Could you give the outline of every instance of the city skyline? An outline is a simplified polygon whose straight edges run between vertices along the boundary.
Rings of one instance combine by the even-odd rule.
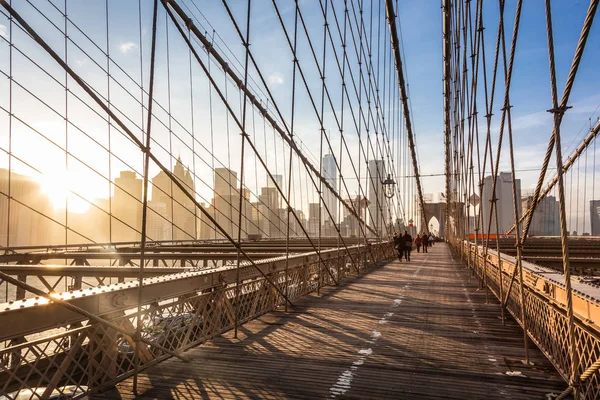
[[[0,233],[0,245],[49,244],[67,242],[133,242],[141,239],[142,205],[142,179],[133,172],[123,170],[115,180],[114,195],[107,199],[96,199],[91,208],[83,212],[73,212],[55,208],[50,197],[45,195],[43,188],[34,178],[11,172],[12,195],[17,200],[23,195],[35,206],[25,207],[15,200],[11,216],[12,232],[7,236],[8,218]],[[148,199],[147,237],[152,240],[180,240],[224,238],[215,227],[178,187],[171,189],[170,178],[162,172],[150,179],[154,189]],[[249,189],[245,187],[242,199],[242,237],[285,237],[287,233],[287,212],[282,198],[269,178],[258,197],[253,198]],[[236,172],[225,168],[217,168],[214,172],[215,191],[209,202],[201,203],[204,208],[231,237],[237,237],[239,197],[239,180]],[[530,236],[554,236],[559,234],[557,199],[550,194],[542,200],[533,216]],[[509,173],[500,172],[497,190],[500,231],[504,232],[513,225],[512,179]],[[379,228],[384,236],[388,225],[393,221],[408,224],[409,217],[379,219],[371,214],[375,209],[371,201],[356,195],[345,200],[354,207],[373,229]],[[342,236],[363,235],[358,220],[343,206],[336,229],[321,218],[321,236],[336,236],[338,228]],[[308,211],[298,207],[294,210],[304,228],[311,237],[319,235],[319,216],[323,216],[323,206],[319,207],[319,203],[309,203]],[[582,235],[600,235],[600,200],[589,199],[589,223],[582,225],[583,230],[577,231],[574,225],[569,226],[570,233]],[[491,175],[484,180],[484,198],[471,214],[472,219],[482,210],[486,227],[489,216],[487,208],[491,186]],[[174,168],[174,176],[192,191],[193,185],[190,172],[179,159]],[[531,194],[520,195],[519,216],[531,206]],[[0,168],[0,192],[7,192],[8,171]],[[291,236],[303,236],[302,230],[295,219],[290,217]],[[0,213],[8,214],[8,201],[3,195],[0,199]],[[383,189],[373,184],[369,196]],[[281,189],[284,183],[282,176],[274,176]],[[429,216],[428,224],[439,225],[434,216]],[[371,171],[377,173],[374,169],[382,164],[373,162]],[[426,197],[431,203],[435,197],[428,193]],[[418,221],[415,228],[424,230]],[[471,234],[473,220],[469,220]],[[516,184],[520,192],[520,179]],[[17,219],[20,224],[15,228]]]

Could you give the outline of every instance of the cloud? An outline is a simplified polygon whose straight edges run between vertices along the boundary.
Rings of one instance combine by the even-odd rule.
[[[120,49],[121,53],[125,54],[129,52],[138,46],[135,43],[131,42],[124,42],[126,43],[121,43],[119,46],[119,51]]]
[[[284,78],[278,73],[272,73],[268,78],[269,83],[273,85],[282,85],[284,82]]]
[[[0,36],[7,38],[8,38],[8,30],[7,26],[0,24]]]

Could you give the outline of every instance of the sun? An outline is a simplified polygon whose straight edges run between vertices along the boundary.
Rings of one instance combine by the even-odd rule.
[[[48,198],[55,210],[68,208],[69,212],[82,213],[87,211],[90,205],[87,201],[76,195],[77,180],[73,173],[63,170],[56,169],[38,178],[42,191]]]

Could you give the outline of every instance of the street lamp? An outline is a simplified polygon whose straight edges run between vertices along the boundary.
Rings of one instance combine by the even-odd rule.
[[[392,178],[390,174],[388,174],[386,179],[380,183],[382,184],[384,190],[384,194],[386,197],[391,199],[394,195],[394,187],[396,183]]]

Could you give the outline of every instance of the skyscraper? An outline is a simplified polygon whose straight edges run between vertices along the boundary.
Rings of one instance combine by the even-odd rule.
[[[259,197],[259,207],[258,224],[262,230],[261,234],[266,235],[270,238],[274,238],[282,236],[279,222],[278,209],[279,209],[277,203],[279,197],[278,196],[277,189],[273,187],[261,187],[261,193]]]
[[[590,208],[591,230],[591,235],[596,236],[600,236],[600,200],[590,200]]]
[[[281,191],[287,195],[286,189],[283,184],[283,176],[278,174],[274,174],[272,179],[269,177],[267,177],[267,188],[274,189],[275,196],[275,200],[276,208],[282,208],[282,200],[278,190],[277,189],[277,185]]]
[[[532,217],[530,228],[528,234],[531,236],[557,236],[560,234],[559,213],[559,204],[554,196],[546,196],[538,204]],[[533,196],[527,196],[522,198],[522,215],[526,213],[533,201]]]
[[[195,203],[180,189],[175,185],[164,171],[160,171],[152,180],[152,201],[158,203],[164,203],[166,206],[166,218],[173,223],[172,229],[173,233],[172,240],[190,240],[196,238],[196,224]],[[194,182],[190,172],[183,165],[181,158],[178,158],[173,173],[175,177],[185,188],[185,190],[195,195]]]
[[[237,177],[237,172],[224,168],[215,168],[214,173],[214,180],[215,184],[213,206],[215,209],[215,218],[218,224],[226,231],[229,236],[237,238],[239,211],[239,193]]]
[[[338,218],[337,213],[337,209],[338,203],[336,198],[331,190],[330,191],[325,185],[323,188],[323,206],[321,210],[322,214],[322,224],[331,227],[336,223]],[[321,173],[326,182],[335,190],[337,191],[337,179],[335,159],[332,154],[326,154],[322,160],[322,169]],[[326,206],[334,220],[330,218],[325,207]]]
[[[48,197],[43,193],[39,184],[28,176],[22,175],[0,167],[0,246],[13,246],[36,245],[58,243],[64,243],[64,228],[52,222],[47,216],[53,216],[53,207]],[[53,229],[61,230],[61,235],[56,235],[56,242],[51,234]],[[8,193],[15,200],[9,200]]]
[[[514,216],[512,186],[512,174],[509,172],[500,172],[496,184],[496,203],[498,218],[499,234],[502,234],[512,227],[515,221]],[[481,204],[482,215],[485,228],[487,232],[490,214],[492,193],[492,177],[491,175],[484,178],[483,197]],[[521,200],[521,184],[520,179],[516,179],[516,192],[517,199]],[[491,233],[495,233],[495,222],[492,218]],[[521,216],[521,206],[519,206],[518,215]]]
[[[310,237],[317,237],[319,234],[319,215],[321,211],[318,203],[309,203],[309,207],[308,230]]]
[[[386,176],[384,160],[371,160],[368,164],[368,178],[369,180],[368,195],[369,204],[368,209],[368,213],[371,227],[379,231],[381,236],[386,230],[385,228],[388,215],[387,199],[384,194],[384,189],[382,183]]]
[[[114,195],[112,203],[112,214],[114,218],[112,226],[112,240],[115,242],[127,242],[140,241],[141,224],[142,220],[142,179],[137,178],[135,172],[131,171],[121,171],[119,177],[115,178],[115,182]]]

